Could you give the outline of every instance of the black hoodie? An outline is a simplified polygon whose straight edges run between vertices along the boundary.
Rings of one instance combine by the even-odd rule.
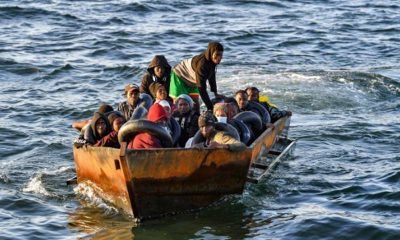
[[[166,89],[168,94],[169,92],[169,87],[170,79],[171,67],[168,62],[164,55],[156,55],[152,60],[149,65],[145,74],[142,78],[142,80],[140,88],[140,92],[143,93],[151,94],[149,87],[153,82],[156,82],[162,84]],[[158,78],[154,73],[154,67],[157,67],[155,66],[160,66],[165,68],[165,72],[163,77],[162,78]]]

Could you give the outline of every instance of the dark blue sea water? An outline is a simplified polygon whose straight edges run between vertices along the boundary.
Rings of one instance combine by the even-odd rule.
[[[7,0],[0,3],[0,239],[244,239],[400,239],[400,1],[285,0],[281,1],[241,0],[174,1],[124,0],[103,1],[53,0]],[[225,45],[224,59],[218,69],[217,78],[219,89],[226,95],[250,85],[256,85],[283,109],[290,109],[293,113],[290,136],[299,140],[293,155],[281,163],[273,174],[259,184],[247,186],[245,192],[197,213],[187,214],[136,224],[94,195],[91,189],[80,186],[66,186],[65,181],[75,174],[71,143],[78,133],[71,128],[72,121],[90,117],[101,102],[117,105],[123,99],[121,95],[124,84],[139,81],[153,55],[164,53],[171,65],[203,51],[210,40],[218,40]]]

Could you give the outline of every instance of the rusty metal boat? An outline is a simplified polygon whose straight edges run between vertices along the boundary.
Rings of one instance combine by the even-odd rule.
[[[77,182],[92,185],[105,200],[114,206],[137,219],[147,219],[199,208],[205,207],[227,195],[234,194],[241,194],[244,189],[246,182],[256,183],[270,172],[273,167],[289,149],[291,149],[295,142],[286,137],[290,122],[290,118],[286,117],[274,122],[275,130],[268,129],[261,134],[251,145],[241,152],[231,152],[226,149],[188,149],[174,148],[131,150],[126,148],[127,143],[122,143],[120,149],[87,146],[79,148],[74,147],[73,152],[76,169]],[[279,151],[273,148],[280,145]]]

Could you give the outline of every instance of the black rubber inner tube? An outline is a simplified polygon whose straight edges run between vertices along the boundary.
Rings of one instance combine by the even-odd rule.
[[[157,137],[161,142],[164,147],[173,147],[173,141],[171,135],[163,128],[159,124],[143,119],[139,119],[137,120],[131,120],[125,123],[121,128],[118,133],[118,139],[120,143],[124,142],[128,142],[132,140],[137,134],[145,132]]]
[[[237,119],[231,119],[227,122],[230,124],[234,127],[236,128],[236,129],[239,133],[240,137],[240,141],[247,145],[250,143],[251,139],[255,138],[254,137],[254,135],[247,125],[243,122]]]
[[[245,112],[241,112],[234,117],[234,118],[243,122],[248,126],[249,126],[255,135],[263,130],[263,123],[259,115],[251,111],[243,111]]]

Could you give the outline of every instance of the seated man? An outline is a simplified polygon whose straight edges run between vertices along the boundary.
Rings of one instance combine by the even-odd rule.
[[[136,135],[129,143],[127,147],[131,149],[140,149],[159,148],[163,148],[161,141],[155,136],[152,135],[146,132],[144,132]],[[168,119],[167,114],[163,107],[157,103],[154,103],[150,108],[147,117],[148,120],[154,122],[158,124],[160,124],[161,127],[166,128]]]
[[[292,112],[290,111],[280,110],[273,104],[268,101],[268,99],[265,101],[260,101],[259,90],[255,87],[249,87],[245,90],[248,95],[248,101],[255,102],[262,104],[267,110],[269,113],[271,117],[271,122],[273,123],[277,121],[279,119],[286,116],[291,116]]]
[[[118,139],[118,132],[122,125],[126,122],[124,116],[119,112],[112,112],[108,117],[109,124],[111,125],[112,129],[112,130],[109,134],[105,136],[95,144],[95,146],[99,146],[116,148],[120,148],[120,145]]]
[[[93,145],[94,145],[111,131],[111,128],[107,118],[102,113],[96,112],[95,112],[93,116],[90,124],[83,134],[80,135],[79,138],[74,141],[74,145],[77,147],[80,147],[86,144]]]
[[[191,97],[185,94],[182,94],[177,97],[176,101],[177,109],[173,112],[172,116],[179,124],[181,128],[181,135],[178,141],[178,147],[184,147],[186,142],[189,138],[193,137],[198,130],[198,114],[193,108],[193,101]]]
[[[123,113],[126,120],[130,119],[136,107],[137,108],[141,102],[140,98],[138,97],[140,96],[139,87],[135,84],[129,84],[125,86],[124,93],[123,95],[126,96],[127,100],[123,102],[120,103],[117,110]]]
[[[248,96],[245,90],[238,90],[235,94],[235,98],[238,106],[239,108],[239,112],[247,111],[251,111],[259,115],[263,122],[267,128],[274,128],[274,125],[266,120],[265,116],[266,116],[267,109],[258,103],[248,101]]]
[[[222,131],[217,131],[215,128],[216,123],[213,115],[211,111],[206,111],[201,114],[198,120],[198,125],[200,129],[201,134],[205,141],[194,145],[193,147],[197,147],[204,148],[202,147],[213,148],[217,148],[228,149],[231,151],[240,151],[245,149],[246,145],[233,137],[227,133]]]

